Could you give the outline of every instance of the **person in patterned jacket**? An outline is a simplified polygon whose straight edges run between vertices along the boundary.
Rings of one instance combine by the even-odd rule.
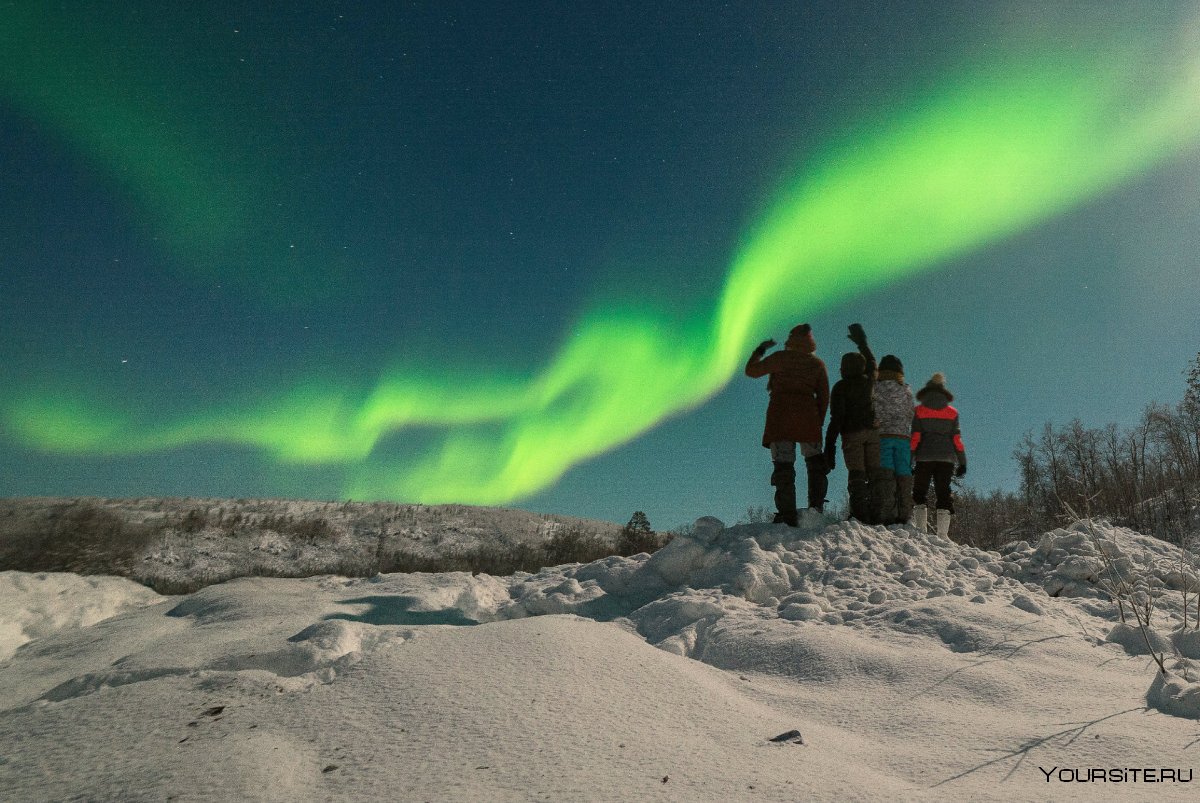
[[[902,362],[894,355],[888,354],[880,360],[873,393],[876,422],[880,435],[880,469],[878,479],[873,485],[881,523],[886,525],[907,523],[912,513],[912,496],[913,486],[910,444],[914,403],[913,391],[905,381]]]
[[[946,386],[945,376],[939,372],[933,374],[929,381],[917,394],[918,405],[915,409],[912,424],[911,448],[915,462],[913,500],[913,523],[920,530],[924,530],[928,522],[926,500],[930,478],[934,483],[937,509],[935,523],[937,533],[944,537],[948,536],[953,510],[950,486],[952,475],[960,477],[965,476],[967,465],[965,450],[961,436],[958,411],[949,404],[954,398]]]

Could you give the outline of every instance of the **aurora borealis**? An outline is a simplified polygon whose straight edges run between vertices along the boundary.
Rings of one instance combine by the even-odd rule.
[[[918,11],[883,16],[779,6],[769,19],[746,11],[743,37],[711,68],[754,114],[740,137],[688,150],[674,172],[659,171],[620,130],[652,115],[611,122],[611,138],[560,131],[533,111],[597,101],[560,78],[612,65],[603,46],[541,82],[528,77],[530,40],[571,48],[571,12],[523,26],[442,5],[354,23],[355,12],[298,12],[295,19],[235,8],[115,21],[67,11],[53,19],[20,2],[8,9],[0,101],[29,148],[55,154],[58,185],[74,170],[74,193],[109,200],[100,224],[126,230],[119,248],[136,251],[138,267],[117,269],[100,313],[68,291],[52,321],[90,316],[89,337],[141,343],[156,355],[153,370],[107,376],[70,350],[79,331],[42,327],[33,339],[43,354],[9,359],[4,439],[45,471],[69,461],[114,460],[137,475],[139,462],[199,449],[206,464],[255,465],[255,493],[497,505],[536,500],[572,470],[706,406],[725,389],[758,339],[895,287],[929,280],[971,258],[1195,155],[1200,138],[1200,49],[1192,3],[1152,17],[1113,5],[1102,14],[1038,15],[1025,5],[967,27],[968,7],[935,25]],[[472,59],[449,47],[424,69],[389,78],[376,67],[449,21],[483,35],[509,24],[487,55],[527,98],[523,114],[499,100],[463,101],[474,84],[448,66]],[[595,165],[594,183],[565,196],[561,176],[518,144],[554,140],[568,166],[582,147],[639,155],[617,178],[721,194],[667,210],[669,224],[646,223],[665,188],[633,192]],[[877,48],[896,34],[911,36],[908,73],[899,78],[804,74],[830,34],[874,24]],[[506,149],[543,172],[519,204],[504,185],[459,175],[453,194],[401,158],[408,136],[455,164]],[[15,248],[25,234],[10,223],[4,259],[26,288],[54,287],[55,246]],[[787,80],[728,71],[738,58],[796,64]],[[25,214],[34,233],[61,235],[70,226],[36,204]],[[595,42],[630,34],[615,17],[588,17]],[[716,114],[693,93],[705,126],[738,125],[736,108]],[[868,45],[854,57],[869,65],[904,56],[904,46],[876,52]],[[693,13],[692,25],[718,28],[738,12],[728,10]],[[611,512],[565,497],[558,511],[618,518]],[[749,159],[737,150],[756,130],[772,144]],[[579,266],[560,258],[591,248],[609,254]],[[682,125],[661,142],[663,154],[688,142]],[[953,302],[968,308],[1004,301],[1003,287],[986,298]],[[73,492],[115,494],[99,476]],[[244,493],[202,481],[191,495]],[[754,458],[755,438],[719,447]],[[928,43],[949,30],[959,35],[933,57]],[[677,70],[695,69],[701,55],[680,49]],[[291,333],[262,338],[264,321],[282,321]],[[836,367],[839,334],[817,352]],[[782,16],[794,39],[762,33]],[[152,306],[171,298],[183,324]],[[806,89],[776,116],[761,110]],[[625,41],[647,68],[665,52],[644,53]],[[306,62],[299,51],[320,41],[327,47]],[[535,246],[505,248],[528,229]],[[445,345],[459,325],[477,336]],[[618,93],[607,102],[623,108],[635,95]],[[73,273],[95,270],[76,252]],[[941,350],[973,351],[969,337]],[[762,409],[741,411],[753,431]],[[264,63],[243,74],[238,66],[256,56]],[[386,140],[376,127],[384,118],[395,126]],[[26,310],[12,326],[38,326]],[[501,233],[463,246],[489,227]]]

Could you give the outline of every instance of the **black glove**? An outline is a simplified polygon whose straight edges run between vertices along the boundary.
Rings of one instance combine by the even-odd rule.
[[[754,351],[754,353],[760,355],[764,354],[766,350],[776,345],[776,341],[772,339],[768,339],[761,342]]]
[[[965,460],[961,462],[960,461],[955,471],[955,476],[960,478],[964,476],[967,472],[967,466]]]
[[[826,473],[832,472],[836,466],[835,450],[827,450],[824,454],[824,458]]]
[[[858,323],[854,323],[848,326],[849,331],[848,338],[854,343],[859,346],[866,344],[866,336],[863,327]]]

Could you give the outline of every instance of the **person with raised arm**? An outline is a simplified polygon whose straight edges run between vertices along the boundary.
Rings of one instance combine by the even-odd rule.
[[[795,462],[798,449],[805,462],[808,484],[808,508],[820,511],[824,509],[828,470],[821,450],[821,435],[829,400],[829,384],[825,363],[815,355],[816,343],[811,326],[805,322],[792,329],[783,349],[767,355],[767,351],[777,344],[772,340],[764,340],[752,353],[745,367],[745,374],[752,378],[769,376],[767,388],[770,395],[762,440],[763,447],[770,449],[773,466],[771,483],[775,488],[776,522],[798,527]]]

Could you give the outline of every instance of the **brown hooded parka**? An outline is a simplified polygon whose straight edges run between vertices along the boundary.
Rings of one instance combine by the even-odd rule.
[[[752,354],[745,367],[745,374],[753,379],[769,374],[768,390],[770,394],[762,445],[769,448],[772,442],[821,443],[824,421],[829,402],[829,385],[825,363],[814,355],[815,343],[811,335],[794,333],[789,337],[784,349],[763,357],[759,351]]]

